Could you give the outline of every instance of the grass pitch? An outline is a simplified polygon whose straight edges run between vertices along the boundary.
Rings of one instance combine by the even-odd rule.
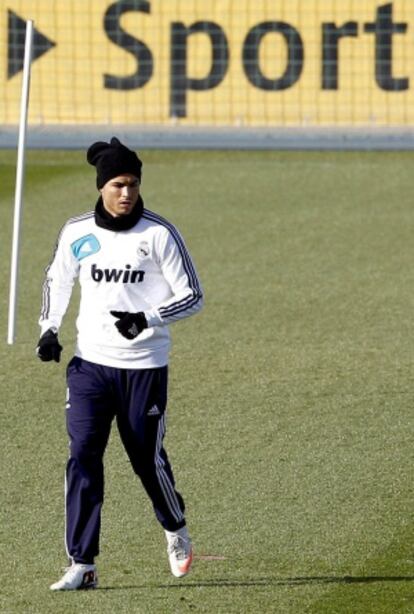
[[[179,582],[169,574],[163,537],[140,485],[135,479],[114,427],[106,457],[106,488],[99,567],[100,590],[53,595],[48,589],[64,565],[63,473],[68,449],[64,422],[65,366],[73,349],[77,291],[60,334],[65,349],[61,365],[40,363],[34,355],[43,276],[59,229],[68,217],[91,209],[96,201],[94,170],[86,164],[84,152],[29,152],[27,159],[16,345],[6,346],[8,287],[16,154],[0,151],[2,293],[1,300],[1,466],[2,474],[0,611],[5,614],[128,613],[177,612],[314,614],[386,614],[414,612],[413,447],[413,388],[414,226],[412,153],[143,152],[145,205],[170,219],[181,229],[194,259],[206,293],[206,308],[199,316],[174,325],[167,444],[180,491],[185,495],[196,557],[193,573]]]

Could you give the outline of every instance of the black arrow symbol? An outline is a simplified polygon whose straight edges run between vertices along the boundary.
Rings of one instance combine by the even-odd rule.
[[[8,80],[23,69],[26,26],[26,22],[11,10],[8,10]],[[33,46],[32,61],[34,61],[56,45],[57,44],[49,39],[34,28],[33,33]]]

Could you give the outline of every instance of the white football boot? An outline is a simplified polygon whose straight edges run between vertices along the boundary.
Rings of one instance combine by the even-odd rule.
[[[76,563],[72,563],[71,567],[67,567],[64,574],[60,580],[50,586],[50,589],[54,591],[63,590],[74,590],[95,588],[98,582],[96,566],[92,565]]]
[[[178,578],[185,576],[190,570],[193,558],[192,545],[188,532],[187,527],[184,527],[175,532],[170,532],[165,530],[168,545],[167,550],[171,571],[174,576]]]

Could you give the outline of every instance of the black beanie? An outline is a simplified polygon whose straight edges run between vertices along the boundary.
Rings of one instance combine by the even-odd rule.
[[[102,188],[106,182],[113,178],[126,173],[134,175],[141,181],[141,174],[142,162],[134,152],[125,146],[114,136],[109,143],[100,141],[95,143],[90,146],[87,152],[87,160],[91,165],[96,166],[97,172],[96,184],[98,189]]]

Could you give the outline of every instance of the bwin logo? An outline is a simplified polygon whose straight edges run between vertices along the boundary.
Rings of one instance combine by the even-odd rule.
[[[131,270],[131,265],[127,264],[124,269],[99,269],[95,263],[91,267],[91,274],[93,281],[100,282],[103,280],[107,282],[124,283],[138,283],[144,280],[145,271],[141,270]]]

